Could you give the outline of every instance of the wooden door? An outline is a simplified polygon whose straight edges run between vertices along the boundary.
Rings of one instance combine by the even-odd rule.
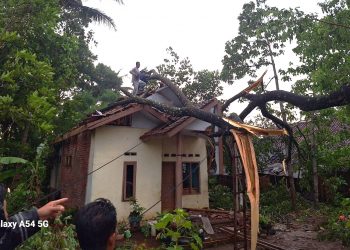
[[[161,210],[164,211],[171,211],[175,209],[175,170],[176,162],[162,162],[162,174],[161,195]]]

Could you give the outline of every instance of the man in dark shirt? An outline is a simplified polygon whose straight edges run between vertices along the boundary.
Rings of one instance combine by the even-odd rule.
[[[40,230],[39,220],[46,220],[55,217],[64,211],[64,207],[65,206],[61,205],[69,199],[65,198],[58,200],[52,201],[48,203],[39,209],[33,208],[30,210],[21,212],[9,218],[8,218],[6,198],[6,190],[3,184],[0,184],[0,250],[10,250],[14,249],[23,242],[34,234]]]

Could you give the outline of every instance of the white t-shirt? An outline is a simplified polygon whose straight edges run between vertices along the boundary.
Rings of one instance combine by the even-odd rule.
[[[132,82],[138,82],[140,79],[140,72],[138,68],[136,67],[134,67],[130,72],[132,75]]]

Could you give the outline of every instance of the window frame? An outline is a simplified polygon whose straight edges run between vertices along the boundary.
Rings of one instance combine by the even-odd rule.
[[[190,174],[189,181],[190,179],[190,187],[188,188],[184,188],[183,186],[183,195],[194,195],[201,194],[201,183],[200,166],[200,162],[189,162],[185,161],[187,162],[182,162],[182,167],[183,169],[183,164],[190,164],[189,170]],[[198,170],[197,168],[198,178],[198,188],[193,188],[192,185],[192,164],[198,164]],[[184,175],[183,178],[184,180]]]
[[[122,194],[122,201],[124,202],[128,202],[131,200],[136,199],[136,180],[137,162],[135,161],[125,161],[123,167],[123,176],[122,183],[123,181]],[[133,167],[133,195],[130,197],[126,197],[126,188],[127,182],[126,184],[127,172],[127,167],[128,165],[132,165]]]
[[[73,159],[72,155],[66,155],[64,159],[64,163],[65,167],[70,168],[72,167],[72,157]]]

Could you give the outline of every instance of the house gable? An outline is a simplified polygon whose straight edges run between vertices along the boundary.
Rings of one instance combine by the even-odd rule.
[[[187,129],[197,131],[205,131],[205,130],[210,124],[206,122],[193,117],[182,117],[180,118],[179,118],[175,121],[168,122],[168,123],[155,128],[147,132],[143,135],[141,137],[142,140],[147,140],[153,137],[162,136],[172,137],[177,134],[181,131]],[[207,111],[215,112],[217,106],[221,104],[216,99],[212,99],[201,107],[202,110]]]

